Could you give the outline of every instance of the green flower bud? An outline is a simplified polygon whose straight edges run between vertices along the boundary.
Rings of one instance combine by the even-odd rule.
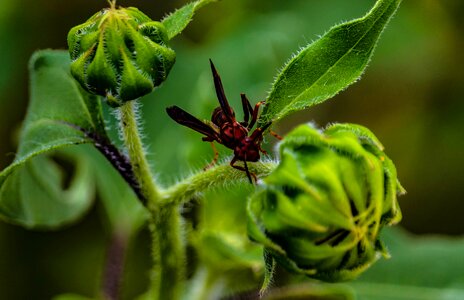
[[[136,8],[117,8],[111,7],[100,11],[84,23],[71,29],[68,35],[68,43],[71,60],[71,73],[76,79],[88,92],[106,97],[109,104],[114,107],[120,106],[127,101],[133,100],[149,93],[165,80],[175,61],[175,52],[167,46],[168,38],[164,26],[159,22],[155,22]]]
[[[373,263],[382,254],[387,257],[387,252],[379,239],[379,233],[383,226],[397,223],[402,219],[396,196],[404,191],[398,181],[394,164],[383,152],[383,147],[374,135],[367,129],[361,126],[348,124],[337,124],[330,126],[322,132],[311,125],[306,124],[298,127],[285,137],[280,146],[281,161],[277,168],[267,177],[263,179],[262,188],[250,199],[248,207],[248,231],[251,239],[264,245],[266,254],[270,254],[275,260],[291,271],[305,274],[311,277],[328,281],[336,281],[352,279]]]

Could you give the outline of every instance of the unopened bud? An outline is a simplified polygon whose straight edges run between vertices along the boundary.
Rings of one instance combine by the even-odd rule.
[[[128,101],[136,99],[149,93],[165,80],[175,61],[175,52],[167,46],[168,39],[164,26],[159,22],[155,22],[136,8],[117,8],[111,7],[100,11],[84,23],[71,29],[68,35],[68,44],[71,57],[71,73],[76,79],[88,92],[106,97],[107,101],[111,106],[116,107],[121,105]]]
[[[248,231],[251,239],[264,245],[266,253],[272,255],[275,260],[291,271],[305,274],[311,277],[328,281],[351,280],[373,263],[382,254],[387,257],[387,253],[379,239],[379,232],[386,225],[391,225],[401,221],[401,214],[397,199],[397,194],[404,191],[398,181],[395,166],[383,151],[383,147],[374,135],[367,129],[358,125],[335,124],[322,131],[311,125],[306,124],[298,127],[285,137],[280,146],[281,163],[268,177],[264,178],[262,187],[250,200],[248,208]]]

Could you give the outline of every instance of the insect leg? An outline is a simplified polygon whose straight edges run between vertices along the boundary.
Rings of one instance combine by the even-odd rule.
[[[206,170],[214,166],[217,162],[219,154],[213,142],[211,141],[210,143],[212,148],[214,152],[214,157],[211,163],[210,163],[202,169],[205,170]]]
[[[230,166],[238,170],[243,171],[245,172],[248,178],[250,183],[253,184],[253,182],[252,177],[257,183],[257,178],[255,174],[250,172],[247,165],[246,161],[244,161],[244,166],[246,167],[243,167],[235,165],[235,163],[237,160],[235,156],[230,163]]]
[[[259,101],[255,106],[253,110],[252,111],[252,118],[250,123],[248,127],[248,129],[251,129],[255,124],[258,118],[259,107],[265,103],[265,101]]]
[[[257,179],[255,174],[250,172],[248,168],[248,166],[246,160],[244,161],[245,171],[250,183],[253,184],[252,176],[255,181],[256,183],[257,181]]]
[[[268,155],[269,155],[267,151],[261,148],[261,145],[257,146],[259,147],[259,151],[263,153],[263,154],[267,156]]]
[[[271,130],[268,132],[273,136],[279,140],[282,140],[283,139],[280,135],[275,132]]]
[[[270,127],[271,123],[269,123],[260,128],[256,128],[250,136],[250,140],[251,139],[255,141],[260,141],[261,138],[262,140],[263,133],[264,133],[266,129]]]

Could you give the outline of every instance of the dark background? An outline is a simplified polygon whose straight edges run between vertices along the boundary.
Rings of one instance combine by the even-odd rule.
[[[400,180],[408,192],[400,201],[404,216],[402,226],[416,234],[462,235],[464,231],[464,150],[464,66],[462,52],[464,44],[464,2],[460,0],[406,0],[382,37],[374,56],[362,80],[329,101],[307,111],[298,113],[277,125],[276,130],[283,135],[297,123],[313,121],[322,126],[332,122],[356,123],[369,127],[384,144],[387,153],[396,164]],[[253,103],[264,98],[278,69],[300,47],[305,45],[336,23],[363,15],[375,1],[305,0],[224,0],[201,9],[186,31],[171,43],[177,54],[177,62],[167,82],[144,100],[144,117],[146,128],[146,142],[153,145],[149,149],[154,168],[159,170],[161,180],[170,183],[193,167],[200,168],[213,156],[208,144],[200,142],[199,135],[175,125],[165,116],[164,107],[176,104],[203,118],[208,118],[215,105],[207,59],[212,57],[222,76],[226,92],[234,105],[239,104],[239,92],[246,92]],[[0,299],[46,299],[56,294],[71,291],[90,295],[95,290],[106,241],[98,204],[76,225],[54,232],[34,232],[0,222]],[[6,167],[14,158],[18,134],[28,101],[28,59],[35,50],[47,48],[65,49],[67,31],[107,5],[103,0],[58,1],[1,0],[0,9],[0,169]],[[147,234],[143,231],[130,251],[131,263],[128,267],[125,296],[131,298],[143,290],[149,263]],[[183,5],[186,1],[119,1],[121,5],[138,7],[155,20],[160,19],[167,13]]]

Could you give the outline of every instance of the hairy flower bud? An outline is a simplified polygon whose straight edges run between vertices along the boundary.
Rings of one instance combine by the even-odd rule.
[[[136,8],[118,8],[111,7],[100,11],[84,23],[71,29],[68,35],[68,45],[72,61],[71,68],[71,73],[88,92],[95,94],[105,96],[109,104],[114,107],[120,106],[127,101],[136,99],[151,92],[155,87],[160,85],[166,78],[175,61],[175,52],[167,46],[168,38],[164,26],[159,22],[155,22]]]
[[[311,277],[328,281],[348,280],[355,277],[375,261],[382,253],[385,257],[387,253],[379,239],[379,232],[383,226],[400,222],[401,214],[397,201],[397,193],[404,191],[397,179],[396,170],[391,160],[383,153],[383,147],[374,135],[364,127],[348,124],[337,124],[330,126],[322,132],[311,125],[306,124],[298,127],[285,137],[280,146],[281,163],[264,181],[263,186],[250,200],[248,208],[248,230],[250,238],[264,245],[266,253],[289,270],[305,274]]]

